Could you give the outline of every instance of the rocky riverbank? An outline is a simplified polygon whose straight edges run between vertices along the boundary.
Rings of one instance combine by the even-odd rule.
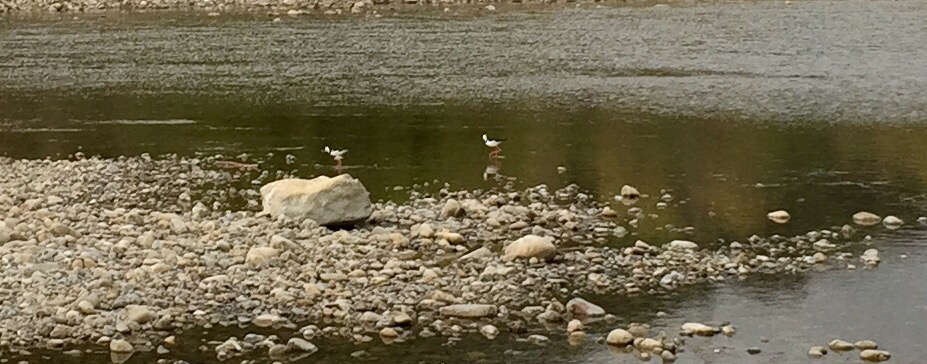
[[[859,236],[851,225],[794,236],[751,237],[741,242],[636,242],[630,245],[619,242],[649,211],[666,206],[673,196],[635,198],[627,212],[584,193],[575,185],[556,190],[543,185],[517,191],[508,182],[490,191],[411,191],[409,201],[374,203],[371,217],[354,229],[333,230],[308,220],[273,219],[257,212],[260,186],[285,176],[286,172],[254,171],[254,165],[228,162],[221,158],[135,157],[106,160],[79,156],[71,160],[16,160],[0,158],[0,299],[0,349],[9,350],[37,347],[65,350],[93,342],[127,357],[134,351],[169,350],[177,343],[172,335],[185,329],[222,325],[299,328],[299,336],[277,341],[257,336],[229,340],[213,348],[222,359],[257,347],[278,358],[308,355],[318,349],[310,342],[321,335],[355,342],[408,340],[421,336],[457,337],[471,332],[494,338],[501,330],[519,335],[538,329],[582,331],[583,325],[618,325],[603,309],[580,298],[589,293],[633,295],[670,291],[684,285],[741,278],[753,274],[799,274],[809,270],[879,264],[878,252],[872,248],[857,258]],[[676,347],[667,336],[656,338],[661,348]],[[639,343],[655,353],[656,342]],[[544,341],[534,334],[527,340]]]
[[[307,15],[343,15],[377,16],[399,12],[412,12],[436,9],[445,12],[459,12],[466,14],[488,13],[507,8],[517,9],[527,6],[539,6],[573,4],[583,3],[593,5],[604,4],[613,5],[642,5],[657,4],[651,0],[614,1],[572,0],[561,1],[551,0],[515,0],[493,1],[451,0],[193,0],[131,0],[119,1],[97,0],[0,0],[0,14],[7,13],[77,13],[110,11],[141,12],[157,10],[169,10],[198,11],[211,16],[217,16],[223,13],[263,13],[274,15],[302,16]]]

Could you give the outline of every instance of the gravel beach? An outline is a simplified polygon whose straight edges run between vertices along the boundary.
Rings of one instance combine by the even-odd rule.
[[[792,237],[751,237],[740,242],[636,242],[630,245],[626,235],[648,214],[667,202],[649,196],[608,204],[572,185],[555,191],[543,185],[515,191],[510,181],[500,180],[498,189],[483,191],[411,190],[407,202],[376,202],[368,220],[350,229],[323,228],[311,220],[274,219],[259,211],[260,186],[285,176],[284,172],[256,171],[246,164],[224,162],[221,156],[198,159],[169,156],[154,158],[146,156],[108,159],[76,157],[70,160],[17,160],[0,157],[0,270],[0,296],[6,304],[0,309],[0,347],[24,349],[39,346],[62,350],[93,342],[121,353],[171,346],[177,331],[216,325],[298,328],[302,336],[276,342],[257,337],[234,339],[214,348],[220,358],[261,347],[273,358],[314,353],[311,340],[322,335],[351,341],[400,340],[439,335],[451,337],[478,332],[490,338],[501,330],[517,334],[535,326],[561,325],[580,332],[582,325],[616,324],[596,305],[581,298],[587,293],[634,295],[670,291],[684,285],[741,278],[753,274],[801,274],[812,269],[849,268],[878,263],[878,252],[871,248],[859,259],[849,252],[857,249],[855,229],[848,225]],[[671,338],[661,337],[662,348],[670,346]]]

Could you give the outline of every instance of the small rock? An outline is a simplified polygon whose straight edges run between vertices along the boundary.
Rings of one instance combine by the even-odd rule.
[[[853,219],[854,223],[864,226],[870,226],[878,224],[883,220],[879,216],[869,212],[862,211],[854,214]]]
[[[757,347],[751,347],[746,349],[747,353],[751,355],[755,355],[761,353],[761,349]]]
[[[677,250],[693,250],[698,249],[698,245],[695,242],[682,240],[672,240],[668,245],[670,249]]]
[[[892,355],[888,351],[880,350],[867,349],[860,352],[859,356],[863,360],[867,361],[876,362],[886,361],[890,359]]]
[[[634,341],[634,336],[629,332],[623,329],[614,329],[607,335],[606,341],[609,345],[620,346],[626,346]]]
[[[856,342],[855,341],[854,345],[857,349],[861,350],[878,349],[878,347],[877,343],[871,340],[861,340]]]
[[[567,333],[571,333],[584,330],[583,329],[583,325],[581,321],[577,319],[572,319],[567,325]]]
[[[528,341],[536,345],[545,345],[549,342],[549,338],[545,336],[536,334],[535,334],[528,336]]]
[[[384,327],[384,328],[380,330],[379,335],[384,338],[394,338],[399,337],[399,333],[394,329],[390,327]]]
[[[711,336],[721,331],[720,329],[710,326],[699,323],[693,323],[684,323],[681,327],[683,334],[688,335]]]
[[[533,235],[527,235],[506,246],[504,250],[504,259],[510,260],[516,258],[548,258],[556,253],[556,247],[553,243],[554,237],[542,237]]]
[[[279,254],[280,250],[270,247],[264,246],[262,247],[252,247],[248,252],[245,259],[246,264],[252,267],[258,267],[264,265]]]
[[[827,350],[822,346],[812,346],[809,350],[808,354],[810,357],[817,358],[823,357],[827,352]]]
[[[833,350],[838,351],[847,351],[852,350],[856,347],[852,343],[842,340],[838,339],[834,339],[828,343],[828,347]]]
[[[491,340],[495,338],[499,333],[499,331],[495,326],[487,324],[487,325],[482,326],[480,329],[480,333],[486,338]]]
[[[279,316],[272,314],[263,314],[256,317],[252,320],[252,324],[258,327],[268,327],[273,325],[283,320]]]
[[[130,353],[134,351],[134,347],[130,343],[125,340],[121,339],[116,339],[109,342],[110,352],[119,353]]]
[[[623,185],[620,191],[620,196],[626,199],[636,199],[640,197],[640,193],[635,187],[628,185]]]
[[[860,260],[866,264],[871,265],[875,265],[879,264],[880,260],[879,254],[877,249],[868,249],[860,256]]]
[[[790,216],[788,212],[784,210],[779,210],[777,211],[770,212],[767,214],[767,218],[772,221],[779,224],[785,224],[790,220]]]
[[[495,6],[490,4],[491,5],[488,5],[484,8],[488,11],[495,11],[496,9],[496,7]]]
[[[889,215],[885,217],[882,221],[883,225],[891,229],[896,229],[900,227],[904,224],[904,221],[899,218],[898,217]]]
[[[601,307],[590,302],[582,298],[576,297],[567,302],[566,307],[567,312],[568,312],[575,316],[582,317],[595,317],[602,316],[606,314],[605,310]]]
[[[478,318],[496,315],[497,310],[496,306],[485,304],[457,304],[455,305],[450,305],[439,308],[439,311],[442,315],[463,318]]]
[[[735,333],[735,329],[734,327],[730,325],[726,325],[726,326],[721,327],[721,331],[723,335],[729,336],[729,337],[734,335]]]

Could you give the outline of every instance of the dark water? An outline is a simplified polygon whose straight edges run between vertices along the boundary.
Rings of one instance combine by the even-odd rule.
[[[413,16],[358,19],[298,18],[275,23],[262,16],[199,17],[180,14],[118,15],[0,20],[0,155],[31,158],[64,157],[77,151],[105,156],[174,153],[187,155],[251,153],[264,169],[287,169],[305,177],[334,173],[322,147],[350,148],[345,170],[363,180],[377,199],[402,199],[407,193],[392,188],[437,180],[457,188],[488,188],[497,184],[487,170],[516,178],[519,186],[576,184],[606,200],[628,183],[655,197],[665,188],[676,198],[667,210],[656,210],[650,198],[644,208],[660,217],[643,221],[636,237],[659,243],[672,238],[741,240],[753,234],[793,234],[847,223],[851,214],[862,209],[902,217],[909,225],[892,233],[876,227],[869,232],[884,261],[877,270],[833,271],[781,277],[759,276],[743,282],[700,286],[662,297],[599,297],[595,300],[626,321],[647,322],[672,334],[683,321],[729,320],[739,329],[736,336],[691,341],[678,363],[802,363],[809,346],[835,338],[876,340],[902,363],[921,363],[927,355],[926,232],[913,221],[927,213],[927,154],[923,145],[927,135],[927,2],[846,1],[836,2],[729,4],[667,8],[565,8],[471,17],[429,11]],[[489,344],[479,337],[447,348],[441,340],[365,347],[377,362],[640,362],[631,355],[616,356],[593,342],[581,348],[569,347],[559,332],[551,332],[552,346],[539,348],[503,337]],[[348,361],[354,346],[330,342],[308,361]],[[489,162],[479,136],[483,133],[510,139],[503,144],[505,160]],[[782,208],[793,214],[789,225],[773,225],[764,218],[767,211]],[[177,355],[195,363],[211,360],[192,346]],[[827,356],[821,363],[857,362],[852,353]],[[692,235],[669,232],[665,225],[696,227]],[[748,346],[761,347],[761,355],[745,354]],[[154,355],[139,354],[133,360],[147,363]],[[294,166],[284,163],[286,153],[297,157]],[[109,361],[106,351],[92,360]]]

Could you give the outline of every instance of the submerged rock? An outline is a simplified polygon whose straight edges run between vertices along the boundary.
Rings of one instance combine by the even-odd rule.
[[[294,219],[311,219],[322,225],[348,224],[364,220],[372,214],[372,207],[369,197],[369,193],[360,181],[347,174],[343,174],[333,178],[322,176],[310,180],[298,179],[283,179],[264,185],[260,190],[264,212],[274,217],[285,216]]]

